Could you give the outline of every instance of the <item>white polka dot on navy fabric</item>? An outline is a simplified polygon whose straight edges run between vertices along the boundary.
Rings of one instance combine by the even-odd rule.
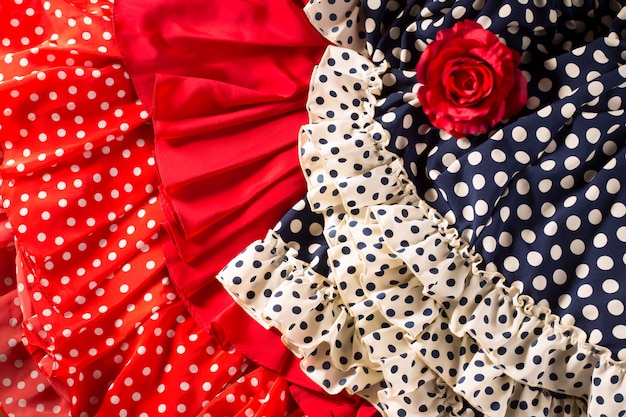
[[[367,42],[380,61],[382,56],[390,67],[383,76],[393,75],[394,83],[386,82],[382,94],[385,100],[377,110],[378,118],[392,137],[390,149],[404,158],[405,168],[422,196],[456,225],[486,257],[486,261],[512,273],[508,278],[532,281],[538,275],[552,277],[559,270],[567,271],[565,280],[571,280],[578,262],[571,257],[582,257],[592,268],[588,275],[595,280],[594,286],[601,286],[609,266],[604,255],[612,258],[612,268],[618,266],[626,273],[622,259],[626,230],[610,223],[626,216],[626,199],[619,177],[610,173],[624,165],[624,127],[617,127],[626,97],[624,73],[616,63],[622,60],[618,41],[605,42],[598,32],[608,30],[603,22],[615,21],[616,27],[622,24],[610,7],[604,5],[593,11],[595,18],[590,19],[583,4],[565,8],[571,15],[570,26],[560,26],[562,10],[536,0],[531,6],[514,2],[501,5],[486,14],[481,3],[475,8],[459,3],[448,9],[427,5],[411,11],[414,19],[403,19],[390,9],[365,10]],[[522,57],[521,69],[529,80],[529,96],[525,118],[510,121],[490,137],[481,137],[474,140],[453,140],[435,128],[423,129],[430,123],[421,111],[403,100],[404,95],[412,91],[415,83],[413,70],[426,44],[432,41],[440,28],[453,26],[460,16],[477,21],[500,36],[507,45],[519,51]],[[533,298],[544,299],[559,312],[577,314],[579,324],[590,331],[602,324],[603,306],[610,300],[597,300],[600,313],[596,321],[582,317],[582,307],[561,309],[557,302],[565,282],[549,279],[545,288],[528,292]],[[532,245],[550,248],[538,258],[525,238],[499,244],[503,231],[518,236],[524,229],[532,229],[538,234]],[[603,331],[603,344],[621,350],[621,342],[611,341],[610,331]],[[411,60],[400,60],[392,51],[396,48],[408,49]],[[505,259],[510,268],[514,258],[519,264],[514,273],[505,267]],[[607,240],[590,241],[598,232],[607,235]],[[560,36],[549,38],[550,28],[557,28]],[[614,326],[619,323],[611,318],[606,326]],[[395,148],[393,137],[402,137]],[[612,255],[601,253],[609,247]],[[595,204],[588,207],[582,199]],[[580,236],[590,236],[579,243]]]

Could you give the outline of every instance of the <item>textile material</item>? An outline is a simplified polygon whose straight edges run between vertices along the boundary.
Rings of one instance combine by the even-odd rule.
[[[418,196],[398,157],[385,149],[390,135],[374,119],[376,96],[381,90],[384,67],[378,68],[351,50],[330,47],[314,75],[309,103],[312,123],[304,126],[300,137],[301,157],[309,188],[308,198],[314,211],[323,215],[330,269],[326,277],[298,258],[298,247],[288,244],[272,230],[264,240],[255,242],[224,269],[219,278],[242,306],[263,325],[280,329],[286,344],[303,360],[301,365],[308,375],[332,394],[345,390],[366,397],[386,415],[408,415],[407,404],[416,404],[424,415],[505,415],[516,410],[526,410],[533,415],[615,415],[625,411],[620,393],[624,391],[623,365],[613,361],[609,350],[585,342],[585,331],[565,323],[505,281],[503,275],[478,269],[481,260],[448,222]],[[328,117],[328,108],[339,116]],[[344,115],[358,112],[359,118]]]
[[[377,8],[365,1],[363,13],[372,23],[364,29],[374,61],[384,60],[390,67],[382,76],[384,101],[376,111],[376,118],[391,134],[389,149],[403,158],[405,169],[416,185],[419,195],[446,217],[482,255],[487,268],[504,272],[507,280],[572,324],[584,328],[592,342],[611,348],[614,358],[626,359],[624,324],[624,287],[617,278],[626,272],[624,259],[626,199],[620,173],[624,158],[625,125],[621,122],[625,96],[623,84],[625,2],[585,2],[570,6],[539,2],[530,6],[520,1],[474,8],[472,2],[426,3],[410,2],[396,10],[389,1]],[[412,102],[417,81],[413,70],[423,48],[443,28],[463,19],[476,20],[522,56],[520,67],[528,80],[528,103],[520,114],[483,135],[457,140],[432,127],[417,102]]]
[[[2,138],[2,204],[12,230],[3,225],[3,246],[9,248],[15,261],[2,265],[14,271],[4,279],[3,302],[17,303],[5,313],[12,316],[3,324],[2,339],[11,348],[10,355],[1,352],[2,369],[18,368],[3,375],[0,402],[7,416],[42,415],[110,416],[173,415],[277,415],[302,416],[282,377],[256,366],[226,343],[219,343],[189,315],[168,276],[159,226],[165,219],[159,200],[159,187],[154,156],[154,138],[147,111],[134,92],[113,37],[112,2],[45,1],[2,2],[2,19],[8,21],[0,72],[0,134]],[[11,333],[3,331],[8,323]],[[8,245],[15,238],[15,248]]]
[[[264,239],[256,242],[226,267],[219,278],[243,307],[263,325],[279,329],[311,378],[330,392],[348,390],[369,399],[386,415],[408,415],[417,408],[432,415],[511,415],[517,412],[548,415],[623,414],[623,317],[616,274],[625,268],[621,219],[626,215],[617,167],[624,162],[622,110],[625,80],[622,53],[625,10],[619,2],[578,5],[557,10],[535,2],[536,11],[515,2],[496,8],[462,2],[427,3],[387,1],[346,2],[314,1],[307,9],[312,23],[331,40],[348,49],[330,48],[313,76],[308,105],[311,123],[304,126],[300,136],[301,164],[308,182],[307,204],[298,203]],[[439,30],[465,18],[474,19],[522,54],[521,68],[529,82],[529,101],[520,115],[499,124],[488,134],[457,140],[429,125],[417,98],[418,81],[413,70],[421,52]],[[313,236],[292,239],[287,228],[316,228],[323,223],[323,240]],[[548,20],[553,26],[536,27],[535,15]],[[569,16],[564,28],[558,14]],[[592,236],[592,243],[583,242],[581,236]]]
[[[213,279],[221,267],[249,242],[261,236],[304,192],[304,184],[299,169],[294,139],[301,124],[306,122],[306,113],[303,108],[311,71],[323,50],[325,42],[307,23],[300,4],[287,0],[273,3],[271,8],[262,2],[211,3],[201,2],[174,3],[165,1],[154,3],[147,9],[144,3],[125,0],[117,4],[116,28],[120,46],[138,93],[152,114],[156,140],[155,158],[161,182],[168,235],[165,251],[172,278],[195,318],[206,329],[231,300]]]

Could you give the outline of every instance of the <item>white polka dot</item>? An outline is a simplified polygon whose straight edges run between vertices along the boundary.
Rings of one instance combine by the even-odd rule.
[[[470,165],[475,166],[479,164],[482,160],[482,155],[481,153],[477,151],[472,151],[467,157],[467,159]]]
[[[619,290],[620,286],[618,282],[616,280],[612,279],[607,279],[603,281],[602,286],[603,291],[608,294],[612,294],[617,292]]]
[[[529,155],[526,152],[522,151],[517,151],[516,153],[515,151],[514,157],[516,160],[517,161],[522,164],[527,164],[529,163],[531,159]]]
[[[611,205],[610,211],[611,215],[616,218],[621,218],[625,216],[626,216],[626,205],[620,202],[617,202]]]
[[[546,193],[550,191],[552,187],[552,180],[548,178],[543,178],[538,184],[538,188],[542,193]]]
[[[454,188],[454,192],[457,196],[462,197],[463,197],[467,196],[469,192],[469,188],[467,184],[464,182],[459,182],[455,184]]]
[[[566,176],[562,178],[560,182],[560,186],[564,189],[571,189],[573,186],[575,181],[573,176],[571,175],[566,175]]]
[[[586,264],[581,264],[576,267],[576,276],[581,279],[586,278],[589,274],[589,266]]]
[[[578,77],[580,74],[580,69],[577,64],[572,63],[568,63],[567,65],[566,63],[565,70],[566,72],[569,77],[574,78]]]
[[[582,284],[577,291],[577,294],[579,298],[589,298],[593,293],[593,288],[591,285],[587,284]]]
[[[572,299],[572,297],[568,294],[561,294],[563,295],[559,296],[558,301],[557,301],[560,308],[564,309],[568,308],[571,303]]]
[[[520,126],[515,126],[511,132],[514,141],[518,142],[522,142],[526,140],[526,138],[528,135],[526,131],[527,130]]]
[[[625,309],[622,301],[617,299],[616,299],[609,301],[607,304],[607,309],[609,313],[615,316],[621,316],[624,312]]]
[[[616,338],[621,340],[626,339],[626,325],[618,325],[613,328],[612,333]]]
[[[489,211],[489,207],[486,201],[482,200],[478,200],[475,204],[475,213],[479,216],[483,216],[487,215]]]
[[[612,178],[607,181],[606,185],[606,189],[608,193],[612,194],[616,194],[620,191],[621,187],[621,184],[619,180],[615,178]]]
[[[475,190],[480,190],[484,187],[486,182],[485,177],[481,174],[475,174],[472,179],[472,183]]]
[[[604,52],[599,49],[593,52],[593,58],[597,63],[604,64],[608,63],[609,61],[608,57],[606,56]]]
[[[544,143],[548,142],[551,138],[551,134],[550,130],[545,127],[539,127],[536,131],[536,136],[539,141],[543,143]]]
[[[581,225],[581,220],[578,216],[574,215],[570,215],[566,220],[566,227],[571,231],[577,231]]]
[[[536,240],[536,236],[535,232],[529,229],[525,229],[521,231],[521,236],[525,243],[532,244]]]
[[[597,264],[598,268],[604,271],[607,271],[612,269],[614,265],[614,261],[613,260],[610,256],[605,255],[598,257]]]
[[[567,281],[567,275],[565,271],[561,269],[556,269],[553,274],[552,278],[554,283],[558,285],[562,285],[566,283]]]
[[[499,149],[493,149],[491,152],[491,157],[494,162],[502,163],[502,162],[506,161],[506,153]]]
[[[519,266],[519,262],[517,258],[513,256],[508,256],[504,261],[504,268],[508,271],[510,272],[514,272],[518,270],[520,265]]]
[[[474,211],[473,206],[469,205],[463,207],[462,212],[463,217],[468,221],[473,221],[474,219]]]
[[[575,149],[579,146],[580,141],[577,135],[573,133],[569,133],[566,137],[565,140],[565,144],[567,148],[571,149]]]
[[[594,236],[593,241],[593,245],[597,248],[601,248],[605,247],[608,243],[608,238],[606,234],[603,233],[599,233]]]
[[[494,252],[497,246],[497,242],[495,238],[491,236],[488,236],[483,239],[482,244],[484,249],[488,252]]]
[[[532,282],[533,287],[537,290],[539,291],[543,291],[546,287],[547,285],[547,281],[545,277],[540,275],[540,276],[535,277]]]
[[[550,257],[554,260],[559,260],[561,257],[563,252],[561,246],[557,244],[555,244],[551,247],[550,252]]]
[[[592,127],[587,130],[585,135],[587,140],[590,144],[594,144],[598,142],[602,134],[600,130],[598,128]]]
[[[532,214],[532,210],[530,206],[526,204],[520,204],[517,208],[517,215],[519,219],[523,220],[527,220],[531,218]]]
[[[602,151],[605,155],[610,156],[614,155],[617,151],[618,147],[616,143],[613,141],[606,141],[602,146]]]
[[[577,168],[580,164],[580,159],[575,156],[570,156],[565,159],[564,164],[564,165],[566,169],[571,171]]]
[[[499,187],[503,187],[507,184],[508,180],[508,175],[503,171],[498,171],[494,176],[494,181]]]
[[[577,255],[581,255],[585,250],[585,244],[583,240],[579,239],[575,239],[570,242],[570,250],[572,254]]]
[[[515,187],[516,187],[516,191],[521,195],[525,195],[529,193],[531,186],[530,188],[530,184],[527,179],[521,178],[523,179],[518,180]]]
[[[599,316],[599,312],[597,307],[593,305],[586,305],[582,310],[583,316],[587,319],[592,321],[597,319]]]
[[[543,261],[543,257],[540,252],[534,251],[530,251],[527,255],[527,262],[532,266],[536,267],[540,265]]]
[[[560,110],[561,114],[563,117],[568,119],[572,117],[575,113],[577,109],[575,105],[572,103],[566,103],[561,106]]]

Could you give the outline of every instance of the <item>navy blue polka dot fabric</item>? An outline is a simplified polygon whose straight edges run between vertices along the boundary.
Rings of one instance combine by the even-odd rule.
[[[610,348],[617,359],[626,359],[626,330],[624,310],[626,287],[621,277],[626,276],[626,190],[620,187],[626,167],[624,109],[626,102],[626,87],[624,83],[624,21],[620,18],[621,2],[568,1],[513,1],[499,2],[469,1],[407,2],[374,0],[363,2],[367,48],[374,61],[386,61],[391,67],[382,77],[384,101],[377,110],[377,119],[392,135],[389,149],[403,158],[405,167],[420,195],[455,224],[482,255],[489,268],[497,269],[534,299],[549,306],[557,314],[587,331],[591,341]],[[520,114],[495,126],[491,132],[461,140],[454,139],[432,126],[422,110],[409,100],[416,83],[414,69],[425,46],[443,29],[464,18],[477,21],[522,55],[520,67],[528,80],[528,103]]]
[[[313,212],[307,199],[305,198],[300,201],[291,209],[287,212],[275,228],[276,231],[287,244],[299,248],[298,254],[298,258],[309,264],[321,275],[327,276],[329,271],[327,250],[328,246],[323,235],[323,225],[324,221],[322,216]]]

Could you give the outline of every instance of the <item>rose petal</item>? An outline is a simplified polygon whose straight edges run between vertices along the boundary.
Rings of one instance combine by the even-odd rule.
[[[516,69],[515,72],[515,82],[514,87],[507,96],[506,101],[506,111],[502,118],[510,118],[524,108],[526,104],[528,96],[527,85],[527,81],[523,74],[520,70]]]
[[[445,87],[446,93],[446,97],[458,105],[467,106],[477,104],[486,98],[492,90],[494,82],[493,77],[493,73],[484,61],[473,58],[457,58],[446,63],[442,76],[442,82]]]

